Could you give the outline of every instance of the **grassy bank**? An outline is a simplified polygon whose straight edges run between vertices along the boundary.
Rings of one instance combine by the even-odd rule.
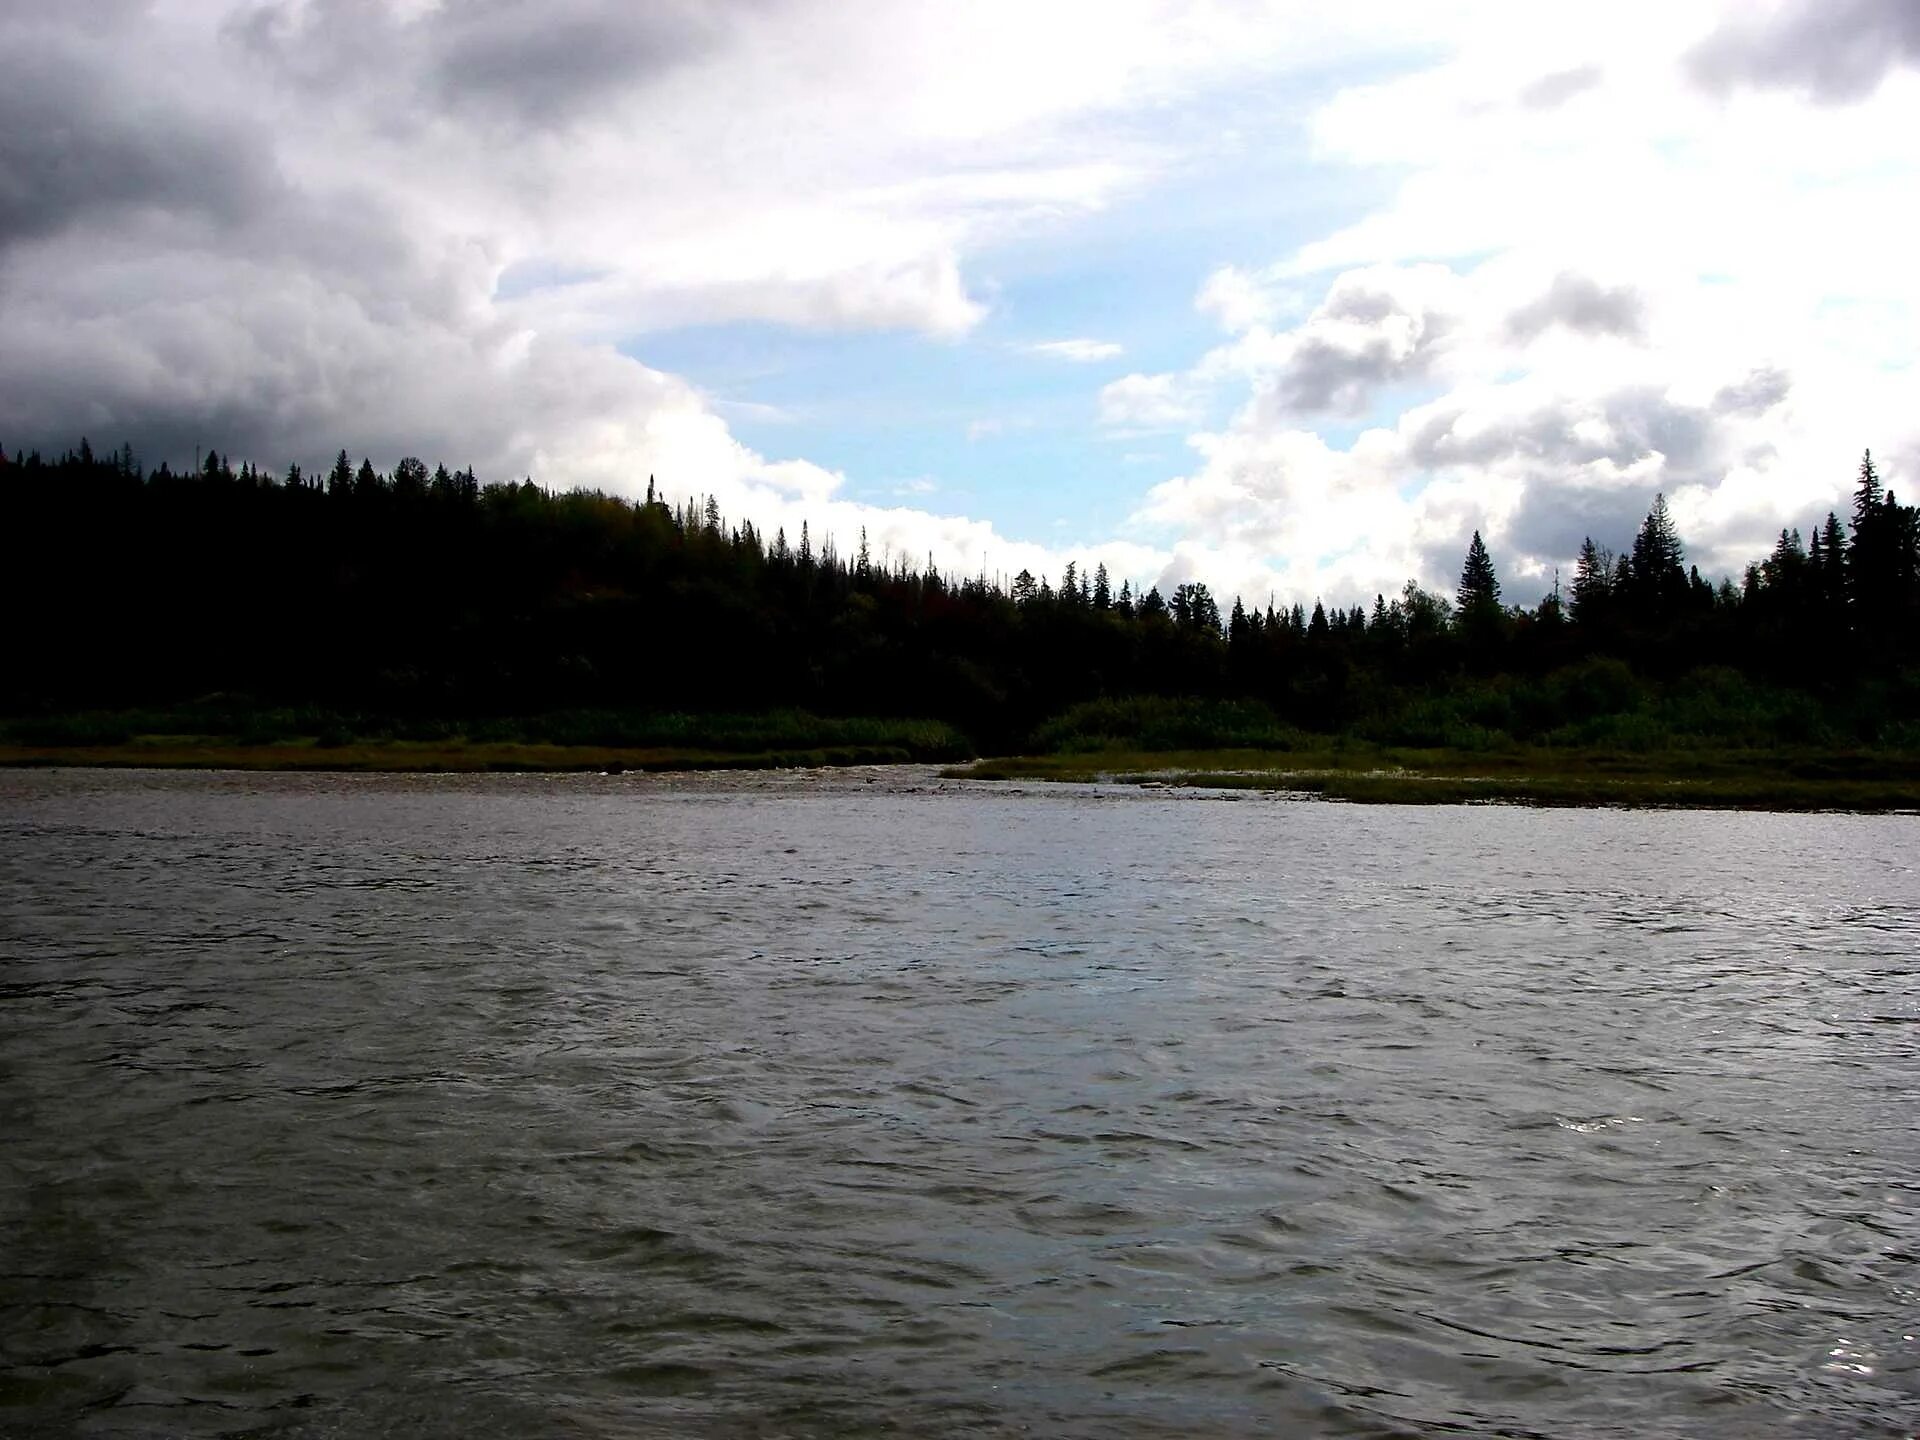
[[[953,778],[1091,781],[1277,791],[1359,803],[1444,804],[1502,802],[1536,805],[1876,811],[1920,809],[1920,758],[1906,753],[1769,750],[1633,752],[1529,748],[1490,752],[1394,748],[1347,740],[1291,750],[1105,751],[990,759],[944,772]]]
[[[98,711],[0,721],[0,766],[58,765],[269,770],[386,771],[534,771],[722,769],[955,761],[974,754],[964,735],[941,722],[820,716],[794,711],[749,715],[651,714],[596,710],[462,720],[399,718],[330,710],[266,709],[217,697],[194,705],[155,710]]]

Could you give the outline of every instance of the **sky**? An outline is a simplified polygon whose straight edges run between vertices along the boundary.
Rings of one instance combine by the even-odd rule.
[[[1193,0],[727,0],[0,0],[0,446],[61,451],[87,439],[180,467],[206,446],[271,469],[416,455],[495,480],[715,498],[728,518],[823,535],[966,574],[1059,574],[1069,561],[1164,590],[1193,579],[1250,602],[1363,604],[1412,580],[1450,590],[1472,531],[1483,533],[1511,602],[1532,605],[1571,569],[1583,537],[1621,549],[1659,491],[1703,574],[1736,574],[1780,533],[1842,510],[1864,447],[1902,499],[1920,482],[1920,0],[1629,0],[1584,8],[1515,0]]]

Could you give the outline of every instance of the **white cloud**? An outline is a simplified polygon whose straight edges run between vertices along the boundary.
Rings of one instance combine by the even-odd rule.
[[[857,504],[836,471],[739,445],[722,416],[773,418],[745,398],[717,404],[644,361],[657,330],[735,320],[824,331],[896,330],[947,342],[977,333],[997,291],[975,268],[1040,233],[1071,235],[1190,159],[1164,123],[1198,95],[1222,113],[1353,61],[1376,80],[1338,90],[1311,118],[1314,174],[1347,206],[1337,226],[1298,212],[1299,243],[1264,264],[1196,273],[1197,307],[1227,334],[1183,371],[1122,376],[1099,391],[1098,418],[1112,432],[1183,433],[1230,409],[1231,422],[1193,439],[1194,466],[1140,499],[1137,539],[1097,549],[1119,576],[1209,574],[1225,587],[1366,595],[1407,575],[1446,581],[1467,528],[1480,524],[1503,565],[1549,567],[1572,522],[1612,523],[1660,484],[1707,562],[1734,565],[1782,524],[1825,510],[1870,442],[1907,494],[1920,447],[1912,403],[1920,282],[1910,241],[1920,177],[1920,86],[1909,0],[1787,0],[1762,12],[1724,0],[1635,0],[1588,10],[1502,0],[1331,7],[1276,0],[845,5],[385,0],[182,0],[66,6],[0,2],[0,434],[11,444],[132,441],[154,459],[210,443],[268,463],[324,461],[343,443],[384,463],[408,451],[553,483],[713,492],[735,516],[875,535],[958,567],[1057,571],[1067,549],[1017,545],[984,521]],[[1117,359],[1115,342],[1071,337],[1035,347],[1064,360]],[[966,426],[974,439],[1012,427],[993,415]],[[1331,420],[1359,427],[1350,440],[1312,434]]]
[[[1228,268],[1204,278],[1197,301],[1232,337],[1159,385],[1167,393],[1241,395],[1228,427],[1194,437],[1196,469],[1153,490],[1135,519],[1182,554],[1266,557],[1282,589],[1360,599],[1408,575],[1450,586],[1470,530],[1482,529],[1516,601],[1545,590],[1585,533],[1621,546],[1655,491],[1664,490],[1702,571],[1734,574],[1786,525],[1804,526],[1842,498],[1861,447],[1896,456],[1920,455],[1920,424],[1911,411],[1920,284],[1903,239],[1920,185],[1920,155],[1903,138],[1920,130],[1920,75],[1881,64],[1837,106],[1809,105],[1790,75],[1773,92],[1724,86],[1724,97],[1698,90],[1687,58],[1736,11],[1687,1],[1606,12],[1607,35],[1562,10],[1459,40],[1452,60],[1335,95],[1314,121],[1321,155],[1337,166],[1393,167],[1402,177],[1384,204],[1258,269]],[[1303,427],[1322,416],[1362,420],[1359,438],[1333,446]],[[1302,317],[1301,291],[1320,297]]]
[[[1187,377],[1175,374],[1149,375],[1134,373],[1103,385],[1099,395],[1099,416],[1102,424],[1131,432],[1182,427],[1195,422],[1202,414],[1202,398]]]
[[[1215,317],[1222,327],[1230,332],[1244,332],[1270,323],[1285,311],[1286,300],[1267,279],[1236,266],[1224,266],[1208,276],[1195,299],[1196,309]]]
[[[1069,338],[1055,341],[1029,343],[1022,348],[1033,354],[1080,363],[1088,363],[1117,357],[1125,353],[1122,345],[1116,342],[1082,338]]]

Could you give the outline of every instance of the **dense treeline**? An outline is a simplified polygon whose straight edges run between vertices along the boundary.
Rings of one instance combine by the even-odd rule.
[[[1883,489],[1869,455],[1862,463],[1847,522],[1834,513],[1808,542],[1792,531],[1738,583],[1711,584],[1690,566],[1663,499],[1617,555],[1589,539],[1569,588],[1528,609],[1504,604],[1493,560],[1475,534],[1452,598],[1413,585],[1363,608],[1220,606],[1203,583],[1141,594],[1070,565],[1057,582],[1023,573],[1008,587],[827,545],[726,520],[716,506],[545,492],[531,483],[496,485],[409,458],[384,475],[342,453],[328,475],[271,477],[213,454],[194,472],[144,471],[129,450],[100,457],[85,443],[64,457],[0,456],[0,531],[11,636],[0,711],[17,717],[238,695],[259,706],[318,705],[398,717],[801,710],[830,715],[911,715],[950,721],[983,747],[1145,741],[1173,715],[1184,744],[1246,730],[1276,745],[1298,730],[1352,732],[1401,743],[1474,744],[1502,738],[1597,743],[1694,736],[1755,742],[1919,743],[1920,516]],[[1187,699],[1128,707],[1141,695]]]

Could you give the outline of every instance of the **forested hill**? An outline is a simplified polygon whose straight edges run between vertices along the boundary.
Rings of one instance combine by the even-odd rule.
[[[10,620],[0,713],[20,717],[99,707],[178,704],[216,693],[264,705],[323,705],[393,716],[498,716],[562,710],[750,712],[775,708],[946,719],[987,749],[1017,746],[1080,701],[1184,696],[1240,720],[1441,745],[1478,733],[1536,740],[1621,738],[1636,722],[1724,731],[1745,740],[1919,743],[1920,517],[1886,493],[1867,458],[1854,490],[1809,543],[1790,533],[1739,582],[1702,580],[1659,501],[1636,535],[1590,539],[1568,589],[1530,609],[1504,605],[1494,564],[1476,534],[1453,597],[1413,586],[1354,610],[1221,608],[1203,584],[1137,596],[1101,572],[1018,578],[1010,588],[814,546],[808,534],[767,536],[715,509],[499,484],[405,459],[388,476],[342,456],[328,477],[270,477],[211,455],[198,473],[143,472],[127,451],[103,459],[85,445],[57,459],[0,456],[1,582]]]

